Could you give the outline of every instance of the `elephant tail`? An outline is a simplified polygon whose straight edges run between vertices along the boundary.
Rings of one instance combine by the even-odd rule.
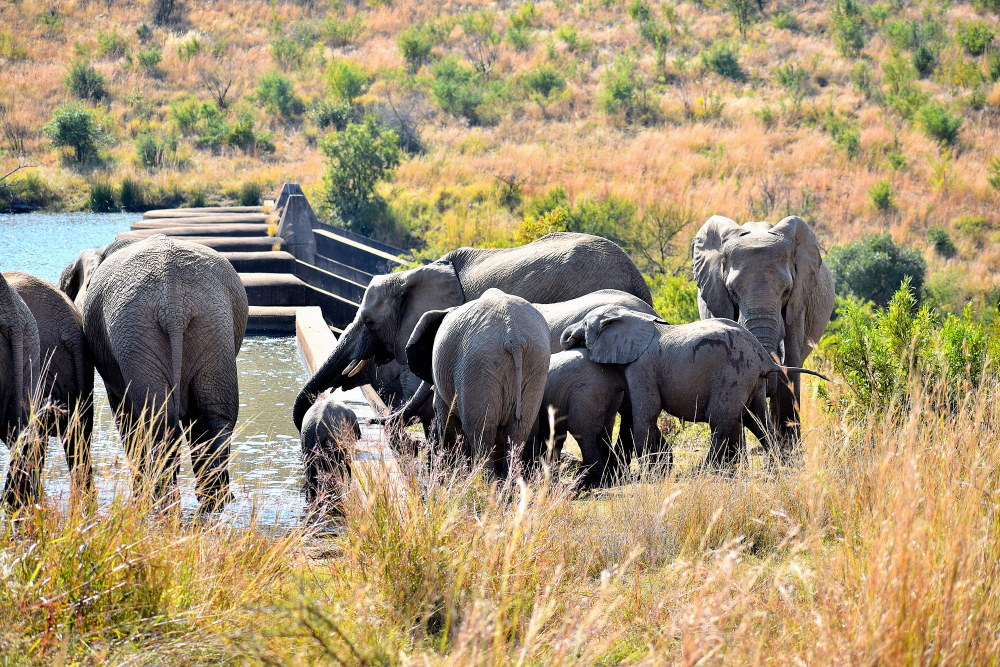
[[[775,364],[775,368],[766,371],[767,376],[772,373],[779,372],[786,374],[795,373],[802,373],[812,375],[820,378],[828,382],[833,382],[830,378],[818,372],[800,367],[787,366],[783,366]]]
[[[523,367],[523,343],[509,343],[504,346],[511,355],[513,359],[515,371],[515,418],[519,421],[522,417],[521,394],[522,387]]]
[[[171,378],[170,393],[167,408],[167,430],[173,433],[172,437],[177,438],[180,433],[179,425],[181,410],[181,391],[183,343],[185,324],[180,318],[171,318],[167,328],[167,334],[169,339],[171,356]]]

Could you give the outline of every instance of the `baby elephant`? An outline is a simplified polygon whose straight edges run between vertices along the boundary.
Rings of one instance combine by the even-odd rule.
[[[550,355],[549,330],[544,317],[524,299],[490,288],[480,298],[447,310],[429,311],[422,316],[410,338],[406,350],[410,370],[421,379],[434,385],[435,429],[438,441],[446,452],[453,452],[459,435],[464,435],[464,454],[469,457],[486,456],[489,468],[498,478],[507,478],[508,441],[518,446],[534,438],[537,415],[542,401]]]
[[[339,470],[345,469],[350,470],[352,448],[361,436],[359,424],[355,413],[347,406],[328,396],[315,402],[307,412],[303,421],[301,436],[302,456],[305,473],[305,486],[307,501],[311,504],[322,498],[329,488],[330,478]]]
[[[612,481],[623,462],[612,448],[616,412],[631,407],[622,405],[627,392],[627,384],[621,367],[611,364],[599,364],[591,360],[585,350],[574,349],[551,355],[545,392],[539,416],[539,441],[543,448],[551,436],[553,442],[552,459],[558,461],[567,433],[571,434],[579,445],[583,459],[584,474],[580,483],[585,489]],[[553,431],[550,423],[549,406],[555,410]]]
[[[615,306],[604,306],[591,311],[585,319],[566,328],[561,342],[566,349],[583,345],[587,346],[592,362],[622,364],[632,403],[636,447],[640,453],[658,435],[657,422],[661,409],[683,420],[709,423],[711,431],[711,444],[707,465],[731,465],[742,448],[744,423],[768,448],[772,447],[772,429],[768,421],[765,391],[768,376],[773,373],[802,372],[825,377],[807,369],[780,366],[769,357],[760,343],[747,329],[728,319],[713,319],[673,326],[656,317]]]

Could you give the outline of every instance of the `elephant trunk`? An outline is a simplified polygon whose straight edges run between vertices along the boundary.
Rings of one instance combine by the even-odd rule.
[[[315,401],[317,395],[326,390],[344,387],[349,380],[348,375],[344,375],[345,370],[353,365],[356,371],[360,371],[359,362],[368,359],[372,354],[365,355],[368,350],[360,349],[368,346],[361,345],[362,328],[353,321],[345,330],[328,358],[298,393],[293,408],[293,420],[297,429],[301,430],[303,418]]]
[[[779,347],[784,334],[780,312],[773,309],[752,309],[745,312],[741,309],[740,319],[739,323],[748,329],[761,344],[770,357],[774,358],[780,362]]]

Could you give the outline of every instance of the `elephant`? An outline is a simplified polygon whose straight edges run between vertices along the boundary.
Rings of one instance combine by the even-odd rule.
[[[640,452],[658,435],[657,420],[661,410],[686,421],[707,422],[711,430],[711,446],[705,464],[712,466],[730,466],[742,449],[744,423],[767,448],[773,449],[773,430],[768,418],[765,390],[768,376],[774,373],[806,373],[825,377],[812,371],[778,365],[746,328],[729,319],[711,319],[683,325],[670,325],[656,317],[615,306],[603,306],[589,313],[585,319],[570,326],[563,332],[562,343],[565,349],[586,346],[593,362],[622,365],[632,403],[635,427],[635,440]]]
[[[248,318],[248,300],[240,277],[227,259],[205,246],[159,234],[108,246],[86,282],[79,281],[75,287],[87,289],[82,311],[84,332],[97,370],[104,380],[112,410],[140,482],[152,477],[154,498],[161,499],[175,483],[179,461],[176,440],[185,430],[189,433],[193,469],[197,479],[196,494],[203,509],[213,511],[230,501],[228,466],[230,440],[238,416],[239,398],[236,357],[242,344]]]
[[[423,314],[431,310],[444,310],[479,298],[491,287],[532,302],[551,303],[573,299],[601,289],[618,289],[638,297],[647,304],[652,305],[650,292],[641,274],[625,252],[610,240],[585,234],[557,232],[520,247],[504,249],[458,248],[432,263],[405,271],[375,277],[367,288],[354,321],[347,327],[330,356],[298,393],[293,410],[293,420],[297,428],[301,426],[303,416],[319,392],[334,388],[348,389],[365,383],[359,374],[370,361],[382,366],[391,362],[400,365],[403,376],[408,374],[405,348],[416,325]],[[416,391],[417,383],[409,382],[409,392]]]
[[[745,326],[760,342],[768,354],[783,364],[794,367],[801,366],[825,331],[834,310],[834,285],[831,272],[823,262],[820,247],[810,226],[798,216],[788,216],[773,226],[767,222],[750,222],[740,225],[727,218],[717,215],[710,218],[700,229],[692,243],[694,277],[698,287],[698,304],[701,318],[730,318]],[[769,383],[770,413],[785,447],[799,440],[800,377],[796,375],[790,388],[779,382]]]
[[[627,395],[627,382],[621,367],[611,364],[600,364],[591,360],[586,350],[574,349],[557,352],[551,356],[539,419],[538,441],[544,444],[551,438],[553,445],[551,456],[553,460],[558,461],[567,433],[572,434],[581,450],[584,472],[581,482],[582,488],[591,488],[615,479],[620,463],[612,448],[615,417]],[[555,409],[550,423],[549,408]]]
[[[350,452],[353,446],[362,435],[356,414],[348,407],[330,397],[325,397],[315,402],[306,413],[301,434],[302,457],[305,474],[305,487],[307,500],[311,505],[323,497],[324,490],[328,488],[328,480],[338,469],[345,468],[349,471],[351,462]]]
[[[31,417],[31,401],[36,388],[40,366],[40,347],[38,330],[35,319],[27,305],[4,277],[0,276],[0,396],[0,408],[2,412],[2,437],[12,453],[3,494],[4,502],[17,508],[38,495],[43,453],[38,452],[39,447],[44,451],[44,441],[22,432],[28,427]]]
[[[550,357],[548,328],[542,315],[524,299],[490,288],[479,298],[459,306],[424,313],[416,325],[406,347],[411,369],[418,378],[434,384],[435,436],[445,452],[454,453],[459,434],[464,436],[463,452],[467,458],[477,459],[485,455],[488,470],[501,480],[508,476],[508,442],[520,447],[534,439],[537,431],[536,422],[543,396]]]
[[[125,238],[115,239],[111,244],[95,249],[86,249],[80,252],[76,260],[63,269],[56,286],[73,301],[76,308],[82,313],[87,292],[94,273],[106,257],[121,249],[142,239],[136,238]]]
[[[41,371],[42,399],[48,399],[54,409],[45,411],[44,433],[58,435],[61,439],[73,484],[89,492],[92,486],[90,451],[94,411],[93,399],[94,367],[83,331],[81,314],[67,295],[45,280],[19,271],[7,271],[2,275],[21,297],[35,318],[39,335]]]

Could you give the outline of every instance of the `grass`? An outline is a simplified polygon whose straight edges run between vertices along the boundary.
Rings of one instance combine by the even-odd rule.
[[[602,497],[575,499],[570,486],[542,472],[525,481],[488,485],[478,471],[400,460],[401,481],[366,477],[366,494],[348,494],[338,534],[329,536],[305,527],[287,534],[165,513],[150,515],[124,494],[99,509],[82,502],[60,505],[47,500],[0,527],[0,647],[11,664],[138,662],[277,664],[572,664],[756,663],[765,655],[773,664],[912,663],[991,664],[999,647],[1000,581],[996,466],[1000,464],[996,383],[946,408],[915,386],[906,409],[892,408],[850,418],[840,412],[836,385],[829,386],[832,404],[807,391],[803,455],[795,467],[773,470],[750,459],[731,476],[703,474],[690,465],[704,455],[703,433],[682,431],[677,441],[681,471],[668,479],[647,474]]]

